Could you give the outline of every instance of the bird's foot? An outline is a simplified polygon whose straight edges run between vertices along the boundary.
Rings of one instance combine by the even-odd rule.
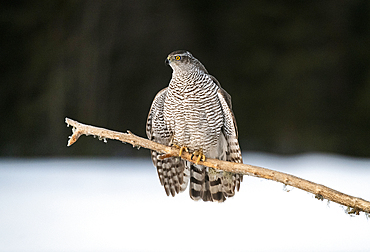
[[[181,157],[183,151],[188,152],[189,151],[187,147],[185,146],[183,146],[180,148],[179,155]]]
[[[204,156],[203,152],[202,148],[201,148],[197,150],[192,153],[191,158],[192,160],[195,155],[197,158],[195,164],[198,164],[200,160],[201,161],[205,161],[206,159],[205,154]]]
[[[181,146],[181,147],[175,144],[171,145],[179,149],[180,149],[179,152],[179,157],[181,157],[181,156],[184,151],[187,152],[189,151],[187,147],[185,146]]]

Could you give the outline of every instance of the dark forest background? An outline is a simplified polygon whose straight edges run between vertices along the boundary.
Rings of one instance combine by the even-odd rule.
[[[1,85],[0,90],[0,156],[64,156],[77,155],[136,156],[149,154],[115,141],[105,144],[90,137],[83,137],[69,149],[66,144],[71,131],[64,123],[65,116],[85,123],[120,131],[130,130],[139,136],[145,136],[145,123],[151,103],[156,93],[168,84],[171,77],[171,69],[163,63],[170,51],[186,49],[198,58],[232,96],[234,112],[237,119],[242,151],[262,151],[286,154],[309,152],[329,152],[349,155],[370,157],[370,0],[296,1],[269,0],[231,1],[206,0],[188,1],[135,0],[129,1],[40,0],[36,1],[1,1],[0,6],[1,19],[0,62]]]

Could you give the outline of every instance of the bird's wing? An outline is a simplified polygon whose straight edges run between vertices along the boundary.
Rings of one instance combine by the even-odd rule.
[[[218,93],[219,100],[221,105],[224,118],[224,124],[222,129],[222,133],[223,133],[227,142],[226,161],[229,161],[237,163],[242,163],[242,156],[241,151],[238,140],[238,131],[235,118],[233,112],[231,108],[231,99],[229,94],[225,90],[221,89],[217,91]],[[229,175],[230,179],[224,179],[224,189],[231,197],[235,192],[234,190],[235,186],[238,191],[244,175],[240,174],[225,173],[224,177]]]
[[[235,136],[236,140],[238,137],[238,130],[236,120],[234,114],[232,110],[231,97],[224,89],[220,88],[218,91],[218,95],[221,105],[225,120],[224,123],[225,137]]]
[[[151,151],[151,155],[152,161],[157,170],[158,175],[160,182],[164,187],[167,195],[175,196],[176,194],[185,190],[186,189],[189,177],[189,170],[185,166],[185,162],[179,157],[172,157],[164,159],[158,159],[161,154],[155,151]],[[171,132],[167,128],[164,118],[164,105],[167,93],[167,88],[160,90],[154,99],[148,115],[146,127],[146,133],[149,139],[158,143],[169,145],[172,137]]]
[[[166,96],[167,92],[167,88],[165,88],[158,92],[153,101],[147,118],[146,128],[146,132],[147,136],[150,140],[153,140],[154,134],[154,130],[163,123],[163,127],[164,126],[164,122],[163,111],[164,103]]]

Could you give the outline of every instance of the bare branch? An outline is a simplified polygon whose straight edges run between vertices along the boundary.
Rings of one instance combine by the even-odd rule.
[[[207,158],[205,161],[199,161],[199,164],[209,167],[230,172],[234,172],[275,181],[309,192],[314,194],[316,198],[321,200],[326,199],[351,208],[346,212],[353,214],[358,214],[362,211],[368,214],[370,213],[370,202],[362,199],[345,194],[327,187],[292,175],[256,166],[245,164],[241,164]],[[106,129],[83,124],[73,120],[66,118],[65,121],[69,127],[69,125],[73,126],[73,133],[68,142],[68,146],[69,146],[76,142],[81,135],[92,135],[97,136],[101,139],[112,139],[131,144],[135,147],[141,147],[157,151],[159,153],[164,153],[163,158],[179,155],[179,149],[172,147],[163,145],[137,136],[128,131],[128,133],[123,133]],[[183,151],[181,158],[191,162],[195,162],[191,158],[191,154]]]

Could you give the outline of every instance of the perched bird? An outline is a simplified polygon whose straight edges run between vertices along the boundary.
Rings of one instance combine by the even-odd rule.
[[[242,163],[241,151],[239,146],[236,121],[232,110],[231,97],[220,85],[216,78],[209,74],[203,64],[188,51],[180,50],[169,54],[165,62],[173,69],[172,78],[168,86],[157,93],[154,99],[147,119],[146,132],[149,139],[162,144],[180,148],[180,156],[184,150],[195,155],[197,162],[193,163],[183,160],[179,157],[159,158],[161,154],[151,150],[152,161],[157,170],[160,182],[164,187],[167,195],[174,195],[185,190],[190,178],[190,197],[194,200],[221,202],[225,201],[227,197],[232,197],[235,193],[235,187],[238,191],[242,180],[242,174],[227,172],[196,164],[200,159],[213,158],[238,163]]]

